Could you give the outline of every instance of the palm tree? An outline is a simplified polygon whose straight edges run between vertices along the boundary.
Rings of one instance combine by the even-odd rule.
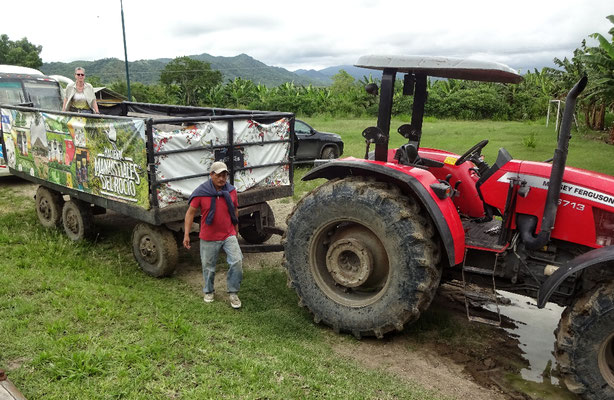
[[[599,111],[596,116],[597,121],[596,128],[605,129],[604,123],[605,111],[614,109],[614,27],[608,31],[611,37],[609,40],[599,33],[595,33],[589,36],[599,41],[599,47],[589,47],[583,57],[588,69],[591,78],[589,87],[587,90],[587,98],[593,100],[600,105]],[[610,141],[614,143],[614,125],[610,129]],[[610,22],[614,24],[614,14],[606,17]]]

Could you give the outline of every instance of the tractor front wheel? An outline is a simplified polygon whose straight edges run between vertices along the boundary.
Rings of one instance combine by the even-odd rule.
[[[614,283],[600,285],[583,295],[564,311],[555,334],[556,335],[555,354],[560,367],[562,379],[569,390],[589,400],[602,400],[614,398]]]
[[[300,201],[289,218],[285,241],[284,264],[288,272],[290,284],[295,288],[300,300],[314,315],[314,320],[329,325],[336,331],[347,331],[357,337],[374,335],[380,337],[392,330],[402,330],[404,325],[415,320],[430,305],[441,277],[439,262],[440,253],[433,225],[416,201],[402,194],[396,186],[367,179],[353,177],[329,182],[319,187]]]

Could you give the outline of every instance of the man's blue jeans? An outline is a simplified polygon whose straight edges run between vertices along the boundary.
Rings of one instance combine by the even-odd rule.
[[[230,293],[238,293],[242,279],[242,253],[239,246],[238,240],[236,236],[230,236],[222,241],[210,241],[200,240],[200,252],[204,282],[204,293],[214,293],[214,284],[216,265],[220,249],[223,249],[226,254],[226,260],[229,266],[227,277],[227,291]]]

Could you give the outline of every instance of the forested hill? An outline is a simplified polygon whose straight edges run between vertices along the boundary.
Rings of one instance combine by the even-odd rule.
[[[269,66],[245,54],[232,57],[221,57],[205,54],[193,55],[189,58],[210,63],[212,69],[223,72],[224,81],[233,80],[238,77],[257,83],[261,83],[270,86],[277,86],[287,82],[293,82],[299,85],[309,85],[322,86],[330,84],[330,81],[299,75],[282,68]],[[109,84],[119,81],[125,81],[125,70],[124,61],[114,58],[109,58],[93,61],[75,61],[68,63],[56,62],[44,63],[40,70],[48,75],[58,74],[73,78],[74,67],[81,66],[86,69],[87,75],[99,77],[102,83]],[[131,82],[140,82],[146,84],[158,83],[161,71],[171,59],[165,58],[152,60],[140,60],[129,63],[130,78]]]

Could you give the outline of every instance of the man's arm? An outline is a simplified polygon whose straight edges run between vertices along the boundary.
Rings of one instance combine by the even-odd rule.
[[[196,215],[198,211],[198,208],[195,208],[190,205],[187,211],[185,216],[184,229],[184,234],[183,245],[186,249],[190,249],[190,237],[189,237],[193,222]]]

